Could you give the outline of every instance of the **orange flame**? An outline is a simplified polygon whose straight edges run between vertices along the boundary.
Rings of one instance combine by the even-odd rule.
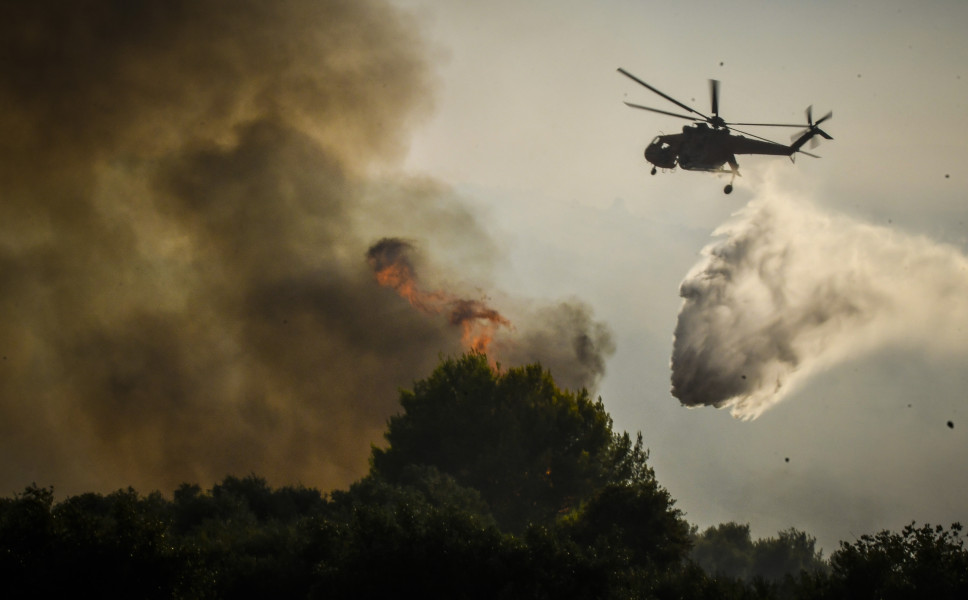
[[[461,342],[471,352],[486,353],[497,329],[502,326],[512,328],[510,321],[480,300],[465,299],[440,291],[425,291],[420,288],[414,269],[409,260],[412,245],[402,239],[384,238],[372,246],[367,253],[367,260],[379,284],[392,289],[416,308],[428,314],[448,313],[448,320],[451,325],[462,327]]]
[[[500,326],[511,327],[511,322],[495,310],[488,307],[478,300],[456,299],[450,302],[452,308],[449,318],[450,323],[454,325],[460,325],[462,329],[462,343],[473,352],[486,353],[496,330]]]

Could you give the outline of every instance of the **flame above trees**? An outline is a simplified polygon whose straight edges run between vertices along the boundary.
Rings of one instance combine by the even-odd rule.
[[[412,244],[399,238],[384,238],[371,246],[367,253],[367,261],[380,285],[391,288],[418,310],[431,315],[446,314],[450,324],[461,328],[463,345],[472,352],[486,354],[495,332],[500,327],[512,328],[511,322],[482,300],[466,299],[441,290],[427,291],[421,288],[409,255],[414,249]]]

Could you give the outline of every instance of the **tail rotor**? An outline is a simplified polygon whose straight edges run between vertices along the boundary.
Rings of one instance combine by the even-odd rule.
[[[795,141],[809,134],[810,148],[813,149],[820,143],[815,136],[819,135],[825,139],[830,140],[834,139],[827,133],[818,126],[832,117],[832,111],[828,113],[814,123],[812,116],[812,105],[805,110],[808,127],[792,136],[791,140]]]

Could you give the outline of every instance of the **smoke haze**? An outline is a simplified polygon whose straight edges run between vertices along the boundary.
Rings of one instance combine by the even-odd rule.
[[[578,300],[572,299],[547,306],[529,305],[519,309],[521,316],[512,316],[515,331],[499,330],[495,336],[492,355],[503,364],[513,365],[538,362],[550,371],[559,385],[569,389],[587,388],[594,392],[605,373],[605,359],[613,354],[616,349],[611,330],[604,323],[595,321],[590,306]]]
[[[451,193],[430,181],[373,175],[403,153],[411,126],[430,111],[433,76],[416,24],[381,1],[151,1],[118,3],[107,0],[81,3],[3,3],[5,18],[0,25],[0,184],[0,310],[0,483],[7,494],[33,481],[69,493],[122,487],[171,490],[183,481],[212,482],[229,473],[257,473],[279,483],[299,481],[326,489],[348,484],[365,472],[370,442],[379,442],[386,420],[397,408],[397,390],[430,373],[440,355],[460,352],[460,340],[448,323],[428,318],[374,282],[365,254],[374,241],[388,235],[437,236],[437,245],[462,241],[453,258],[486,257],[491,247],[485,233]],[[556,365],[577,385],[594,385],[602,374],[609,343],[592,346],[562,362],[559,338],[609,336],[586,312],[578,324],[544,319],[542,344],[529,356]],[[575,302],[547,310],[569,316]],[[383,209],[386,197],[400,199],[400,204]],[[405,231],[381,230],[390,221]]]
[[[735,417],[755,419],[812,374],[824,368],[888,344],[901,344],[939,352],[968,347],[963,335],[968,323],[968,259],[955,248],[886,228],[864,224],[843,216],[825,213],[807,201],[772,191],[763,193],[737,214],[735,219],[714,232],[723,238],[704,250],[704,258],[685,279],[679,292],[684,299],[677,322],[672,359],[672,393],[686,406],[728,407]]]

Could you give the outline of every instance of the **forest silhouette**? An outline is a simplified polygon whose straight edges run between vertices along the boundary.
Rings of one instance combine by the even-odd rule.
[[[700,531],[689,523],[651,470],[642,437],[616,432],[601,400],[593,401],[586,392],[562,390],[539,364],[496,371],[483,354],[443,359],[431,375],[400,394],[401,411],[389,420],[383,447],[373,447],[369,473],[346,489],[326,493],[296,484],[273,488],[260,475],[229,476],[205,491],[196,483],[183,483],[169,498],[158,492],[142,495],[131,487],[108,494],[86,493],[55,502],[53,488],[32,485],[13,497],[0,499],[0,581],[6,598],[84,593],[107,598],[391,598],[395,597],[502,598],[964,598],[968,589],[968,560],[959,523],[945,527],[911,524],[899,532],[885,531],[844,543],[825,560],[810,534],[792,528],[765,539],[752,540],[748,524],[726,523]]]

